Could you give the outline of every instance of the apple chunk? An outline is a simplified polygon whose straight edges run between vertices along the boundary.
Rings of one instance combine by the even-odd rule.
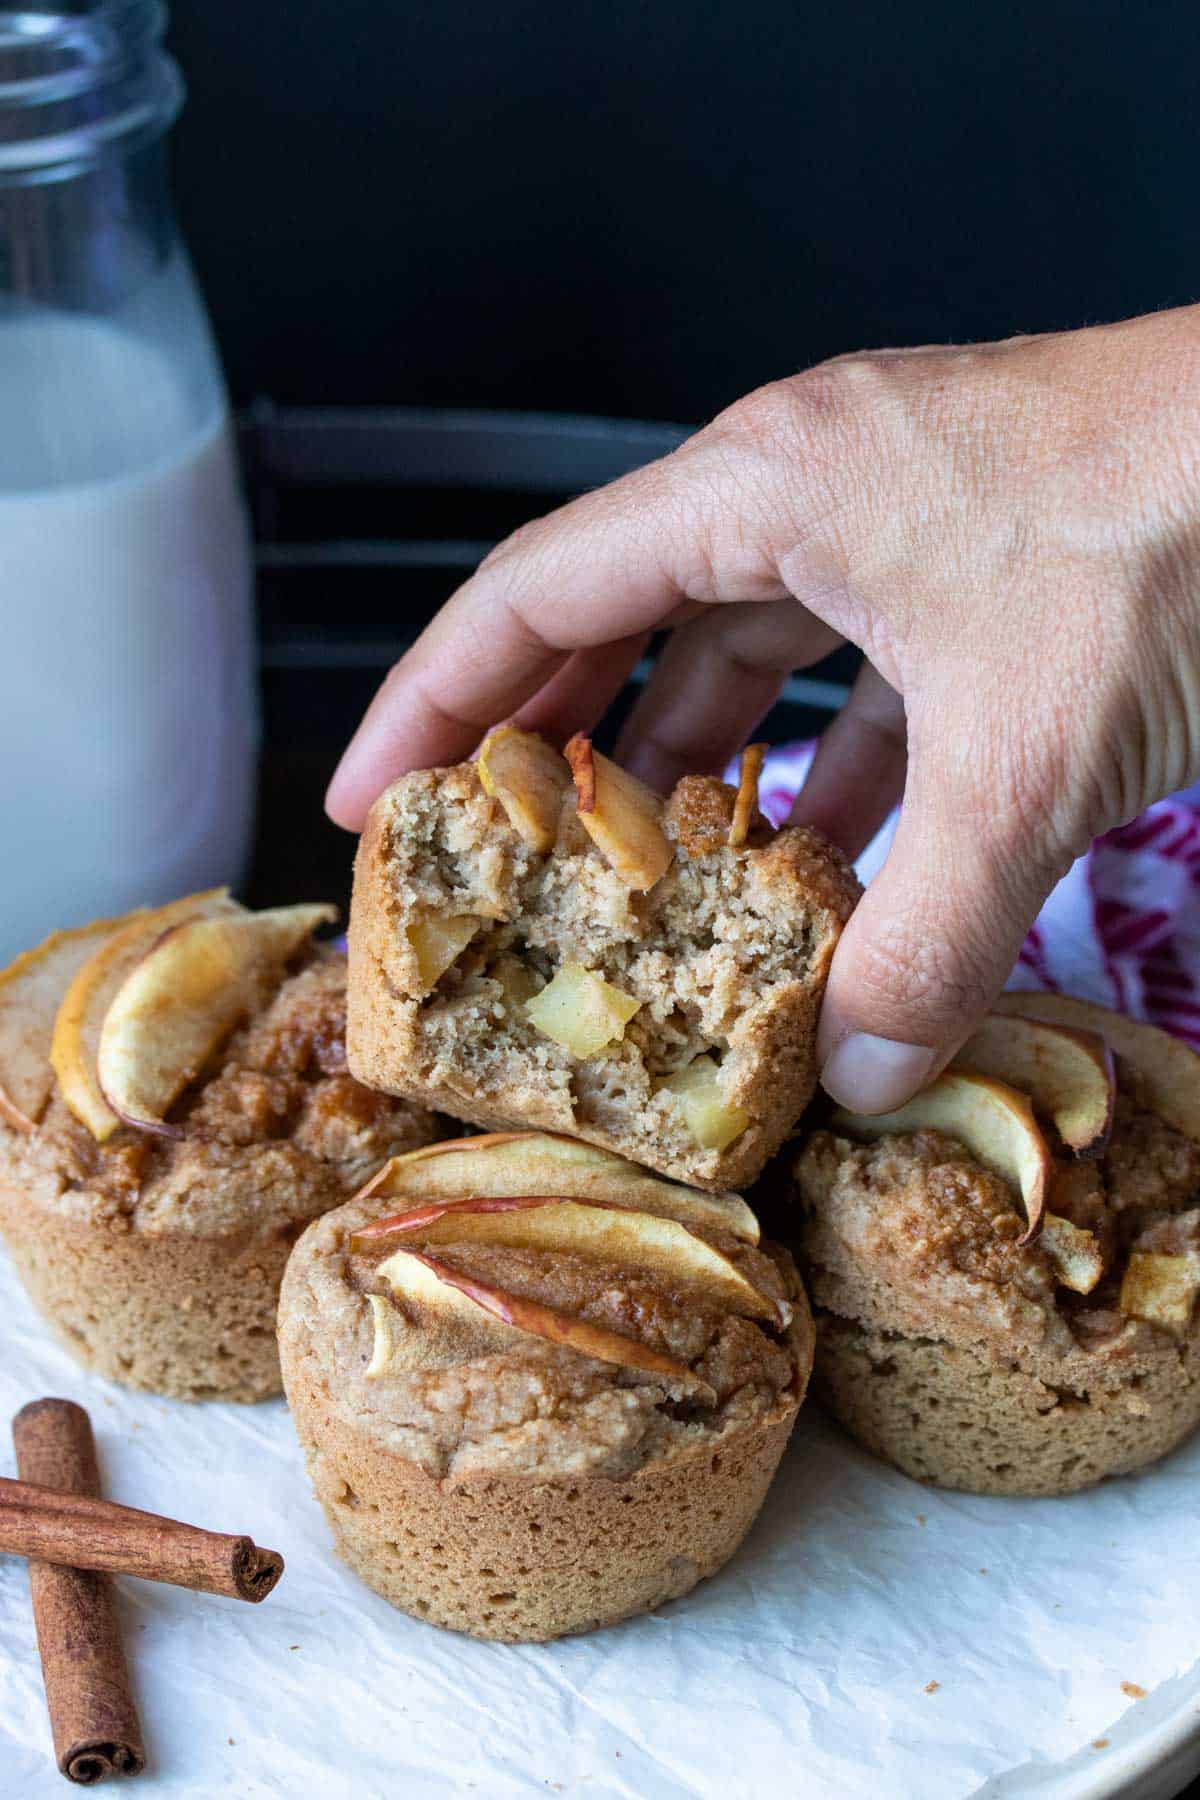
[[[352,1240],[352,1249],[372,1240],[411,1237],[423,1247],[482,1245],[579,1257],[623,1270],[637,1268],[672,1286],[682,1281],[731,1310],[752,1317],[778,1320],[778,1308],[757,1290],[726,1256],[677,1221],[607,1204],[547,1196],[475,1197],[415,1208],[365,1229]]]
[[[491,732],[480,749],[476,768],[485,793],[498,800],[513,827],[533,852],[546,855],[553,847],[556,839],[563,795],[572,783],[567,761],[541,737],[506,725]]]
[[[525,1003],[525,1015],[538,1030],[582,1061],[588,1059],[623,1037],[626,1025],[640,1009],[641,1003],[576,962],[565,963],[543,989]]]
[[[1019,1243],[1029,1244],[1041,1228],[1048,1186],[1053,1175],[1053,1161],[1026,1096],[990,1077],[963,1073],[943,1073],[904,1106],[886,1115],[860,1115],[838,1108],[833,1117],[833,1128],[855,1138],[870,1139],[933,1128],[959,1140],[979,1162],[1010,1183],[1021,1197],[1027,1224]]]
[[[18,956],[0,975],[0,1114],[10,1126],[26,1133],[33,1131],[43,1114],[54,1089],[54,1070],[50,1059],[55,1017],[64,993],[99,945],[119,932],[133,914],[51,934],[42,943]]]
[[[1200,1284],[1200,1260],[1191,1255],[1167,1255],[1135,1251],[1131,1253],[1118,1298],[1118,1309],[1124,1314],[1181,1334],[1188,1328]]]
[[[1061,1285],[1081,1294],[1089,1294],[1097,1285],[1104,1274],[1104,1264],[1098,1241],[1092,1232],[1074,1225],[1071,1221],[1052,1213],[1045,1213],[1040,1242],[1054,1266],[1057,1279]]]
[[[433,989],[441,977],[454,963],[478,931],[483,921],[477,915],[458,915],[442,918],[431,915],[413,920],[406,926],[406,935],[414,953],[423,990],[427,993]]]
[[[163,1122],[167,1110],[223,1039],[245,1018],[261,997],[265,983],[278,974],[318,925],[336,919],[336,909],[323,905],[301,905],[266,912],[192,920],[174,927],[156,942],[122,984],[104,1017],[97,1056],[97,1076],[106,1102],[122,1120],[141,1129],[175,1135]]]
[[[660,1087],[673,1095],[696,1142],[705,1149],[722,1150],[744,1132],[750,1123],[750,1116],[740,1107],[726,1099],[720,1087],[717,1065],[710,1056],[699,1056],[689,1064],[664,1079]]]
[[[244,916],[244,910],[222,888],[181,897],[163,906],[131,915],[120,929],[106,937],[77,971],[63,995],[54,1020],[50,1057],[64,1103],[99,1143],[105,1143],[121,1122],[101,1091],[96,1066],[102,1024],[112,1002],[124,981],[161,936],[185,920]]]
[[[703,1192],[669,1182],[611,1152],[569,1137],[538,1132],[500,1132],[459,1139],[442,1140],[392,1157],[357,1196],[428,1203],[470,1196],[559,1196],[568,1191],[573,1198],[603,1201],[670,1218],[697,1229],[725,1231],[747,1243],[758,1243],[760,1234],[756,1217],[739,1195]]]
[[[594,749],[589,739],[578,733],[566,746],[565,752],[576,786],[578,820],[619,878],[634,891],[647,891],[659,881],[672,863],[672,846],[661,824],[662,802],[653,791]]]
[[[414,1249],[397,1251],[377,1271],[399,1300],[408,1299],[428,1310],[461,1309],[463,1303],[483,1310],[517,1331],[537,1336],[598,1360],[659,1375],[710,1395],[713,1391],[697,1379],[685,1365],[633,1339],[462,1274],[445,1263]]]
[[[1161,1029],[1066,995],[1022,991],[1003,994],[996,1003],[997,1010],[1007,1015],[1016,1015],[1101,1034],[1124,1065],[1136,1076],[1143,1104],[1168,1124],[1195,1142],[1200,1142],[1200,1056],[1186,1044]]]
[[[956,1053],[951,1068],[995,1077],[1027,1093],[1038,1113],[1052,1122],[1066,1146],[1080,1154],[1097,1155],[1104,1147],[1110,1133],[1115,1099],[1115,1075],[1112,1055],[1104,1039],[1095,1032],[1004,1014],[986,1016],[978,1031]]]

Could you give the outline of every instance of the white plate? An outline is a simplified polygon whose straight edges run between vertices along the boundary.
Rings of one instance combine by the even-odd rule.
[[[137,1582],[123,1583],[123,1612],[151,1763],[138,1793],[198,1796],[480,1796],[484,1800],[561,1794],[631,1800],[800,1793],[839,1800],[1091,1799],[1122,1794],[1165,1800],[1200,1766],[1200,1544],[1195,1504],[1200,1442],[1148,1474],[1065,1501],[1007,1502],[933,1493],[876,1464],[814,1415],[804,1417],[759,1525],[733,1564],[682,1602],[622,1627],[552,1646],[504,1649],[441,1633],[396,1614],[332,1560],[284,1407],[187,1406],[129,1393],[85,1376],[44,1334],[7,1268],[0,1268],[6,1352],[0,1364],[0,1416],[43,1393],[68,1394],[91,1410],[110,1496],[222,1530],[246,1531],[289,1558],[281,1587],[258,1609]],[[35,1800],[65,1793],[52,1763],[23,1566],[0,1558],[0,1793]],[[1121,1691],[1124,1680],[1149,1690],[1140,1702]],[[14,1467],[4,1442],[0,1470]]]

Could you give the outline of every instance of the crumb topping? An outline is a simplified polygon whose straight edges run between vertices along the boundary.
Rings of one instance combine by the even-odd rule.
[[[408,1301],[391,1301],[405,1353],[381,1373],[367,1377],[375,1342],[369,1295],[391,1292],[377,1273],[381,1256],[349,1253],[349,1237],[379,1212],[369,1201],[345,1207],[312,1227],[293,1259],[285,1295],[286,1331],[315,1369],[331,1405],[386,1446],[440,1477],[489,1472],[628,1474],[653,1457],[678,1455],[740,1426],[800,1404],[811,1359],[812,1326],[790,1258],[775,1246],[753,1248],[722,1232],[702,1233],[767,1294],[790,1301],[796,1312],[786,1331],[697,1302],[695,1287],[676,1289],[633,1271],[599,1266],[579,1256],[476,1245],[438,1249],[438,1257],[457,1271],[638,1340],[686,1363],[696,1380],[683,1386],[661,1375],[597,1359],[529,1332],[499,1328],[481,1311],[478,1338],[469,1324],[453,1322],[449,1331]]]
[[[169,1116],[184,1131],[181,1138],[157,1137],[124,1127],[99,1146],[55,1093],[36,1132],[27,1136],[0,1124],[0,1178],[73,1218],[109,1221],[115,1228],[216,1234],[238,1229],[271,1230],[313,1217],[347,1198],[388,1155],[430,1141],[436,1134],[431,1116],[409,1104],[364,1088],[347,1073],[345,1057],[345,959],[324,948],[286,977],[258,1014],[233,1034]]]
[[[1023,1222],[1009,1186],[974,1161],[958,1142],[937,1132],[921,1132],[857,1144],[822,1130],[810,1135],[793,1171],[804,1216],[801,1239],[816,1304],[860,1322],[927,1338],[989,1344],[997,1359],[1040,1357],[1079,1369],[1081,1357],[1106,1360],[1114,1370],[1151,1346],[1176,1348],[1159,1327],[1120,1312],[1117,1298],[1131,1253],[1200,1254],[1200,1148],[1125,1094],[1119,1097],[1112,1137],[1104,1156],[1093,1162],[1060,1160],[1048,1209],[1096,1236],[1104,1263],[1104,1277],[1089,1295],[1074,1293],[1059,1284],[1054,1262],[1041,1242],[1018,1247]]]

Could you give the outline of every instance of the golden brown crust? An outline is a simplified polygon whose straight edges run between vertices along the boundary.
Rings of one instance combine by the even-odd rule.
[[[97,1224],[52,1213],[26,1193],[0,1185],[0,1233],[31,1300],[65,1348],[89,1371],[124,1385],[187,1400],[259,1401],[282,1391],[274,1325],[279,1284],[300,1223],[259,1236],[251,1232],[204,1238],[113,1231]]]
[[[1079,1491],[1107,1478],[1140,1470],[1175,1449],[1200,1425],[1200,1334],[1193,1330],[1181,1345],[1166,1341],[1117,1385],[1074,1386],[1033,1373],[1022,1359],[999,1362],[980,1346],[896,1333],[817,1311],[818,1346],[813,1394],[865,1447],[918,1480],[937,1486],[983,1494],[1052,1496]]]
[[[111,1379],[184,1398],[258,1399],[280,1390],[273,1317],[284,1264],[294,1239],[309,1220],[339,1204],[391,1154],[429,1142],[438,1132],[429,1115],[363,1088],[344,1069],[344,959],[330,951],[288,977],[262,1013],[237,1032],[176,1112],[185,1134],[177,1139],[150,1137],[124,1127],[100,1147],[54,1095],[34,1133],[15,1132],[0,1120],[0,1230],[35,1304],[82,1363]]]
[[[436,1625],[504,1643],[544,1641],[610,1625],[681,1597],[721,1567],[736,1551],[757,1516],[790,1434],[795,1411],[784,1411],[688,1457],[644,1466],[624,1479],[586,1478],[578,1483],[530,1482],[522,1477],[480,1476],[440,1481],[402,1457],[385,1451],[327,1407],[323,1395],[288,1370],[284,1352],[289,1401],[316,1494],[329,1520],[337,1552],[360,1578],[400,1609]]]
[[[680,1377],[599,1358],[458,1303],[435,1306],[408,1293],[387,1302],[387,1354],[380,1363],[373,1313],[389,1290],[374,1246],[353,1249],[365,1224],[421,1203],[420,1172],[439,1165],[436,1157],[406,1164],[404,1195],[368,1194],[314,1223],[298,1243],[285,1275],[279,1310],[279,1343],[286,1390],[316,1492],[329,1518],[339,1551],[363,1578],[395,1604],[435,1623],[503,1641],[535,1641],[610,1623],[682,1594],[731,1555],[758,1511],[804,1394],[812,1359],[813,1324],[790,1257],[716,1230],[701,1232],[758,1285],[792,1308],[786,1328],[729,1313],[688,1285],[582,1266],[572,1255],[459,1248],[457,1266],[598,1323],[680,1359]],[[573,1175],[570,1161],[555,1162],[552,1185],[561,1195],[621,1192],[621,1166]],[[526,1191],[528,1170],[514,1167],[510,1177],[464,1182],[489,1194]],[[678,1203],[664,1183],[654,1202],[668,1218]],[[627,1200],[647,1186],[644,1172],[633,1170]]]
[[[820,1131],[809,1136],[794,1166],[804,1217],[798,1247],[817,1311],[819,1335],[814,1389],[842,1422],[870,1448],[921,1480],[982,1493],[1065,1493],[1143,1466],[1173,1448],[1200,1423],[1200,1318],[1181,1335],[1117,1310],[1121,1281],[1131,1250],[1181,1254],[1200,1250],[1199,1148],[1121,1095],[1111,1143],[1100,1163],[1065,1162],[1052,1192],[1052,1211],[1094,1234],[1106,1261],[1102,1283],[1086,1296],[1061,1287],[1053,1258],[1042,1242],[1019,1246],[1021,1223],[1012,1191],[953,1140],[933,1131],[892,1137],[862,1146]]]
[[[854,875],[834,848],[808,828],[756,829],[745,849],[727,847],[734,790],[704,777],[682,781],[664,810],[663,823],[679,848],[672,868],[645,896],[625,888],[569,816],[550,857],[535,856],[483,792],[472,764],[406,776],[376,802],[359,845],[350,926],[349,1059],[359,1080],[485,1127],[517,1125],[570,1133],[694,1185],[715,1189],[748,1186],[791,1130],[814,1090],[816,1018],[834,948],[859,892]],[[527,1024],[494,975],[505,955],[534,963],[541,982],[566,961],[578,961],[639,1001],[641,1009],[619,1042],[584,1063]],[[751,1122],[724,1150],[699,1146],[662,1081],[668,1072],[711,1050],[719,1058],[722,1092]],[[422,985],[406,927],[422,912],[438,918],[456,911],[480,914],[478,935],[431,994]]]

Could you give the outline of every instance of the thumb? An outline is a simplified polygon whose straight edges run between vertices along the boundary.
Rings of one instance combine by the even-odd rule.
[[[1071,858],[1051,855],[1013,808],[998,804],[995,794],[964,789],[960,771],[933,770],[913,761],[897,831],[887,860],[859,903],[837,947],[822,1008],[817,1047],[822,1085],[836,1102],[862,1113],[882,1113],[902,1105],[944,1066],[1000,992],[1013,967],[1026,932]],[[953,747],[956,734],[942,730],[940,743]]]

